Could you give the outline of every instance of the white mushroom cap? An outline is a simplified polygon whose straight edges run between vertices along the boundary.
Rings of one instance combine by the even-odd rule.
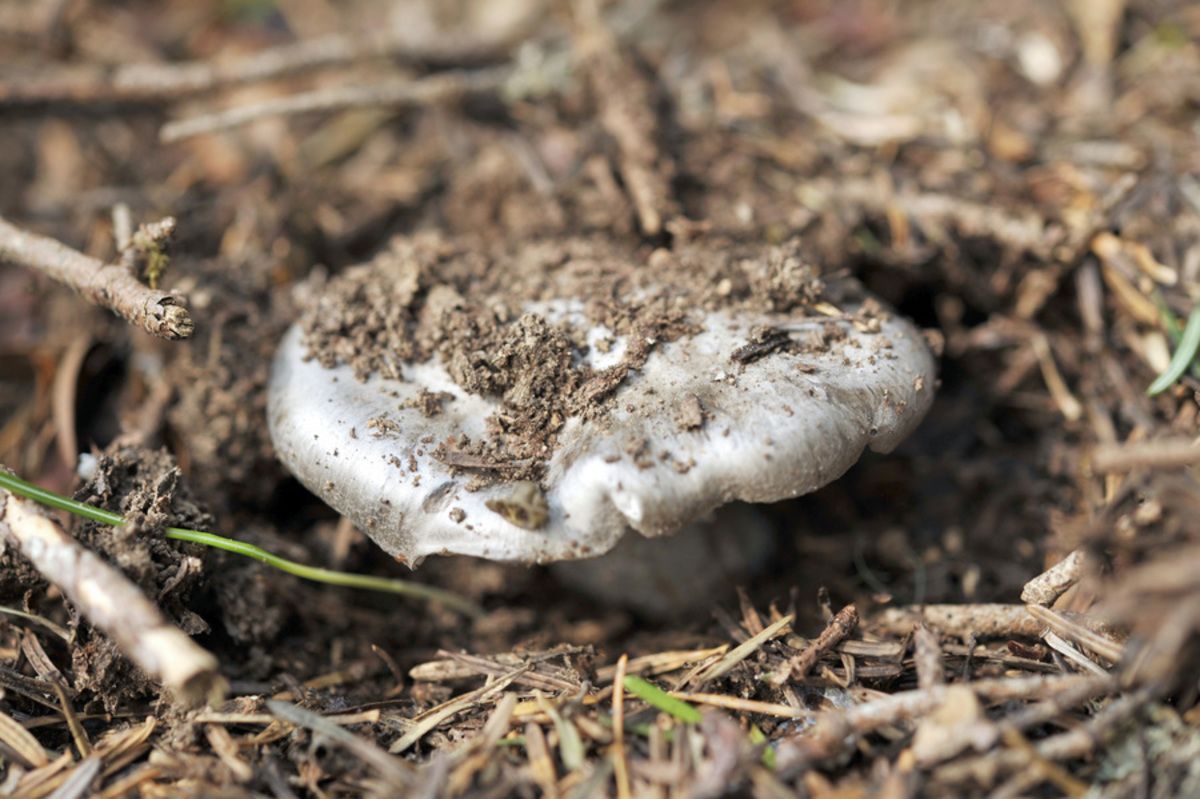
[[[839,305],[845,317],[833,320],[806,312],[741,314],[730,308],[694,312],[699,332],[655,343],[641,370],[632,370],[608,397],[606,414],[596,420],[573,415],[558,429],[538,484],[507,480],[504,465],[480,471],[435,449],[452,437],[488,438],[487,419],[501,408],[501,399],[470,393],[456,383],[441,356],[398,364],[399,380],[373,374],[361,382],[347,364],[327,368],[309,358],[304,333],[298,324],[287,332],[277,352],[269,389],[269,424],[279,456],[302,483],[355,523],[390,554],[414,564],[429,554],[459,553],[497,560],[541,563],[591,557],[607,551],[631,529],[647,536],[665,535],[731,501],[770,502],[809,493],[842,475],[867,448],[889,452],[918,424],[932,403],[935,361],[917,328],[865,299],[879,311],[854,317],[864,303]],[[524,308],[554,324],[577,325],[573,339],[591,344],[574,362],[600,370],[619,362],[632,341],[586,319],[581,300],[526,302]],[[418,407],[430,392],[446,397],[441,412],[427,417]],[[764,324],[774,330],[756,358],[741,348],[761,337]]]

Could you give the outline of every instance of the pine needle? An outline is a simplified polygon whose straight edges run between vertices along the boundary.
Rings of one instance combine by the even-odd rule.
[[[690,704],[672,696],[642,678],[630,675],[625,677],[624,682],[625,689],[647,703],[685,723],[698,723],[703,719],[700,711]]]

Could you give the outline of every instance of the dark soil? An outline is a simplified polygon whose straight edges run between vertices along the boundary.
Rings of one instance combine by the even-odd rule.
[[[204,711],[182,708],[8,546],[0,553],[0,602],[35,616],[0,615],[0,710],[44,750],[0,724],[1,793],[46,796],[70,777],[111,795],[623,795],[858,795],[929,796],[1187,795],[1194,791],[1200,636],[1200,491],[1189,459],[1156,447],[1197,437],[1200,385],[1192,371],[1149,398],[1200,292],[1200,157],[1193,118],[1200,95],[1200,15],[1187,3],[882,2],[514,3],[29,3],[0,10],[0,215],[103,260],[115,258],[110,208],[126,202],[138,222],[178,217],[174,257],[161,283],[187,297],[197,331],[186,343],[154,340],[27,269],[0,265],[0,463],[37,484],[128,515],[122,529],[68,521],[75,537],[118,567],[221,664],[228,700]],[[433,557],[415,574],[392,561],[288,476],[275,460],[264,420],[266,373],[280,333],[305,310],[316,358],[349,360],[361,375],[439,353],[462,386],[504,399],[502,458],[484,441],[440,449],[444,459],[521,460],[572,413],[594,414],[649,348],[606,373],[576,367],[577,336],[521,309],[521,302],[566,294],[584,299],[588,319],[656,341],[689,334],[694,309],[788,310],[842,300],[838,286],[861,284],[945,343],[937,403],[920,430],[892,455],[871,456],[819,494],[765,509],[778,551],[753,584],[668,623],[578,597],[537,569]],[[168,144],[158,134],[169,121],[306,93],[432,78],[508,63],[522,65],[503,91],[453,92],[398,106],[325,107]],[[436,584],[483,605],[484,615],[468,620],[442,607],[298,580],[254,561],[165,539],[164,525],[213,530],[306,563]],[[409,46],[257,81],[238,58],[335,31],[359,43],[385,31],[419,32]],[[1068,652],[1023,610],[1023,584],[1077,548],[1087,553],[1081,580],[1055,602]],[[691,723],[627,697],[623,740],[613,741],[612,693],[620,665],[663,688],[690,690],[704,720]],[[119,80],[123,63],[225,63],[216,86]],[[695,671],[789,614],[795,618],[724,674]],[[976,695],[884,712],[888,699],[948,683]],[[766,328],[734,355],[747,363],[795,343]],[[964,607],[964,623],[929,620],[934,642],[913,629],[924,605]],[[685,430],[705,424],[704,405],[684,403],[676,422]],[[1100,686],[1055,681],[1099,669],[1120,679]],[[416,735],[423,713],[462,696],[462,704]],[[94,477],[75,476],[80,452],[100,457]],[[313,712],[285,721],[272,697]],[[1129,468],[1097,468],[1113,452],[1132,458]],[[874,727],[841,707],[878,709]],[[1040,674],[1044,693],[1010,694]],[[429,394],[420,409],[435,415],[445,398]]]

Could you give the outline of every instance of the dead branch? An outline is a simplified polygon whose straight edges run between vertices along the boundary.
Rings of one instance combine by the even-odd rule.
[[[36,503],[0,489],[0,533],[4,541],[14,546],[94,624],[112,638],[126,655],[148,674],[176,693],[185,703],[195,705],[223,694],[223,681],[217,671],[217,659],[165,620],[157,607],[117,570],[69,537],[53,519],[44,514]]]
[[[1178,469],[1200,463],[1200,448],[1192,438],[1168,438],[1134,443],[1114,444],[1099,444],[1092,452],[1091,469],[1094,474],[1123,474],[1142,468],[1157,470]]]
[[[453,32],[420,40],[388,32],[382,33],[333,34],[274,47],[247,56],[215,61],[193,61],[169,64],[75,65],[67,67],[41,68],[29,75],[11,74],[0,77],[0,104],[47,102],[94,103],[129,102],[163,102],[213,90],[311,72],[315,70],[386,58],[397,59],[410,64],[476,64],[504,57],[515,43],[525,36],[537,15],[493,36],[482,38]]]
[[[107,308],[148,333],[172,340],[186,339],[193,333],[194,325],[180,297],[144,286],[121,264],[107,264],[78,252],[53,239],[25,231],[0,218],[0,258],[38,271],[75,290],[96,305]]]
[[[456,101],[466,96],[498,91],[512,74],[511,68],[502,66],[475,70],[453,70],[414,80],[398,80],[371,86],[349,86],[315,90],[168,123],[160,130],[160,140],[169,143],[203,134],[226,130],[268,117],[320,111],[325,112],[356,107],[376,107],[443,104]]]

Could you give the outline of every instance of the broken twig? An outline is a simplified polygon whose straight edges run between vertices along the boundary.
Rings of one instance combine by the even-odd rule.
[[[144,286],[123,264],[106,264],[68,247],[53,239],[25,231],[0,218],[0,258],[36,270],[75,290],[96,305],[107,308],[148,333],[172,340],[185,339],[191,336],[195,325],[179,297]]]
[[[938,636],[922,623],[915,628],[913,641],[914,647],[914,665],[917,671],[918,685],[920,689],[930,689],[946,683],[942,652]]]
[[[950,635],[965,638],[972,633],[983,638],[1012,637],[1023,637],[1038,638],[1042,625],[1028,615],[1025,605],[991,604],[977,604],[947,605],[904,606],[886,609],[873,619],[873,628],[876,632],[887,631],[899,634],[907,634],[919,622],[944,635]]]
[[[1058,563],[1031,580],[1024,586],[1021,596],[1023,602],[1049,607],[1063,594],[1082,579],[1085,551],[1077,548]]]

